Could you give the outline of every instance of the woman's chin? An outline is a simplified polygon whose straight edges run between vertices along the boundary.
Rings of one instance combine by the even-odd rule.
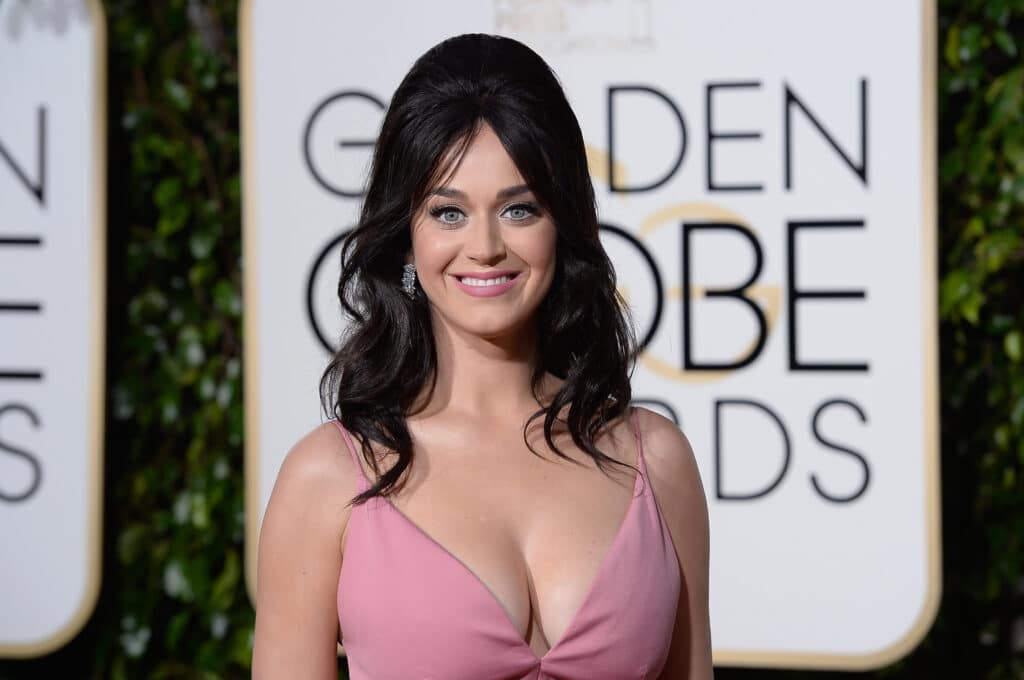
[[[523,323],[511,323],[506,319],[489,323],[484,320],[477,319],[463,326],[463,330],[467,335],[498,344],[510,341],[520,341],[523,330]]]

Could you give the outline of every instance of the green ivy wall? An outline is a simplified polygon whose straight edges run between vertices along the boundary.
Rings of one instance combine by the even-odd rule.
[[[109,24],[109,323],[104,574],[99,606],[83,632],[64,648],[42,659],[0,662],[0,678],[249,678],[254,615],[243,585],[242,336],[237,25],[237,3],[228,0],[112,1],[104,2]],[[902,662],[868,677],[1024,679],[1024,0],[939,0],[939,232],[944,596],[938,619],[924,643]],[[718,679],[849,677],[850,674],[719,669]]]

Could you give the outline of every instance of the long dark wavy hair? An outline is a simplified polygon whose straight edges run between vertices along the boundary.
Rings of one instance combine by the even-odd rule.
[[[495,35],[467,34],[446,39],[421,56],[399,85],[386,112],[377,142],[359,223],[344,242],[338,296],[351,321],[319,384],[324,414],[335,417],[360,443],[363,456],[379,481],[350,501],[355,504],[399,490],[413,458],[413,444],[405,419],[422,388],[436,386],[436,355],[429,303],[422,291],[412,300],[400,288],[405,254],[411,249],[411,221],[427,196],[455,165],[484,122],[493,129],[527,183],[556,226],[556,269],[551,286],[537,313],[536,360],[531,387],[536,399],[546,371],[565,381],[550,403],[530,415],[523,432],[524,441],[536,456],[527,436],[531,421],[544,415],[544,439],[557,456],[572,461],[552,441],[552,427],[567,405],[566,425],[576,446],[590,455],[604,473],[608,462],[635,469],[602,453],[594,444],[604,425],[625,414],[631,401],[630,379],[636,356],[636,340],[628,307],[617,291],[614,269],[600,242],[595,200],[580,126],[553,71],[539,55],[519,41]],[[398,457],[384,474],[369,442],[374,441]]]

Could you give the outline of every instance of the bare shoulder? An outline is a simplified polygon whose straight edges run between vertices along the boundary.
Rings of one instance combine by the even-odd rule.
[[[673,421],[646,408],[638,408],[638,422],[641,433],[645,462],[655,495],[673,542],[679,565],[681,586],[670,650],[661,678],[709,679],[713,677],[709,607],[710,532],[707,501],[693,449],[687,437]]]
[[[315,428],[300,438],[287,453],[277,476],[260,529],[257,564],[256,617],[253,657],[253,678],[290,677],[336,677],[336,642],[338,635],[336,592],[342,558],[343,532],[351,511],[347,506],[356,489],[357,470],[340,431],[332,421]]]
[[[342,505],[346,504],[356,488],[357,471],[342,434],[334,422],[327,422],[316,427],[303,435],[286,454],[275,483],[275,491],[280,487],[284,495],[295,494],[303,498],[313,494],[318,502],[328,502],[332,506],[340,500]]]
[[[699,492],[703,498],[703,488],[694,452],[689,440],[679,427],[671,420],[654,411],[641,407],[634,407],[637,411],[638,424],[640,429],[645,462],[650,476],[655,479],[655,484],[665,486],[671,497],[680,493],[691,494]],[[665,494],[659,494],[659,500],[669,501]]]
[[[642,407],[636,407],[645,463],[653,488],[656,499],[678,549],[683,547],[680,543],[706,541],[709,532],[707,502],[695,454],[688,438],[674,422],[658,413]]]

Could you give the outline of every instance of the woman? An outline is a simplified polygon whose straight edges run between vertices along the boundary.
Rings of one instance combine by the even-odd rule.
[[[629,375],[636,348],[610,262],[599,242],[595,202],[579,125],[554,74],[534,51],[509,38],[474,34],[447,39],[421,56],[399,86],[383,121],[359,224],[345,243],[339,297],[352,322],[320,385],[326,411],[336,418],[310,432],[287,454],[263,520],[259,549],[257,611],[253,671],[255,678],[336,678],[336,640],[344,643],[353,680],[529,678],[708,678],[712,676],[708,614],[708,525],[705,499],[691,447],[674,423],[649,410],[630,407]]]

